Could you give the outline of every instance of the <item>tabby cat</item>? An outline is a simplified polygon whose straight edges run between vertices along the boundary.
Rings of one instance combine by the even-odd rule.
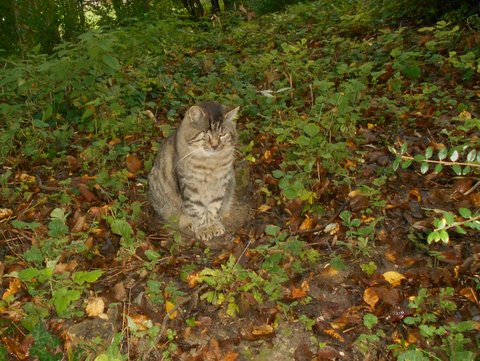
[[[148,178],[149,182],[149,198],[157,213],[166,221],[178,221],[178,225],[181,231],[191,232],[198,239],[206,241],[225,233],[225,227],[222,221],[231,211],[233,206],[235,186],[234,161],[235,146],[237,138],[235,120],[238,114],[239,107],[227,112],[225,107],[216,102],[204,102],[189,108],[176,132],[166,140],[156,157],[154,165]]]

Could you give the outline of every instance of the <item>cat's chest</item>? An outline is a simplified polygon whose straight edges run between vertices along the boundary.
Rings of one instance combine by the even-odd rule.
[[[191,157],[184,165],[182,174],[187,180],[185,181],[204,185],[206,187],[220,183],[222,183],[233,174],[233,157],[228,154],[223,154],[219,153],[208,157]]]

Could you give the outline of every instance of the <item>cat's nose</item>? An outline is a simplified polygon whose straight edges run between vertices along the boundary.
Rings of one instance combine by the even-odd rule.
[[[211,139],[210,143],[212,148],[214,149],[214,150],[218,148],[219,144],[219,140],[217,139]]]

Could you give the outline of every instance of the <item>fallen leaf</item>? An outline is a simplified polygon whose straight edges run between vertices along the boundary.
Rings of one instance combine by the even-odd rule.
[[[125,286],[123,282],[117,282],[119,283],[115,284],[112,290],[114,299],[118,301],[126,301],[127,299],[127,294]]]
[[[258,209],[261,212],[266,212],[270,210],[271,208],[272,207],[266,204],[263,204],[259,206]]]
[[[478,298],[474,289],[470,287],[464,287],[466,288],[462,288],[458,293],[472,302],[477,304],[479,303]]]
[[[458,116],[458,118],[462,119],[463,120],[468,120],[472,119],[472,117],[471,113],[465,110],[461,112]]]
[[[60,262],[55,265],[55,269],[54,273],[57,274],[62,274],[66,272],[71,272],[75,270],[78,265],[78,263],[76,260],[72,260],[71,262],[65,263]]]
[[[311,218],[307,215],[306,216],[306,217],[302,223],[301,224],[299,228],[299,230],[305,230],[312,229],[315,223],[315,220]]]
[[[230,351],[228,352],[227,352],[223,359],[223,361],[236,361],[238,359],[239,355],[240,354]]]
[[[200,278],[200,274],[198,272],[196,273],[192,273],[187,276],[187,282],[190,288],[193,288],[197,286],[199,278]]]
[[[422,198],[420,192],[417,188],[414,188],[409,191],[409,198],[414,198],[418,201],[416,202],[421,202]]]
[[[105,206],[97,207],[92,207],[87,211],[91,214],[96,218],[98,219],[102,217],[107,215],[110,208],[110,206],[108,205],[103,205]]]
[[[144,331],[150,328],[151,328],[152,321],[146,315],[140,314],[136,314],[134,315],[130,315],[128,316],[129,320],[129,323],[132,322],[134,323],[134,327],[136,327],[138,332],[139,331]]]
[[[337,233],[339,231],[340,227],[338,223],[331,223],[327,225],[326,225],[323,231],[325,233],[329,233],[327,234],[333,235]]]
[[[262,336],[269,335],[273,334],[274,330],[273,326],[272,326],[269,324],[265,324],[258,326],[254,326],[252,329],[252,335],[257,336]]]
[[[76,233],[80,232],[84,230],[86,224],[87,218],[85,215],[79,215],[75,221],[75,222],[71,230],[73,232],[71,233]]]
[[[78,187],[80,193],[88,203],[95,201],[97,199],[94,193],[90,191],[86,185],[84,184],[79,184]]]
[[[272,152],[270,150],[266,150],[263,155],[263,158],[267,160],[272,156]]]
[[[305,297],[307,294],[307,290],[306,290],[302,288],[293,287],[293,288],[291,291],[291,298],[294,299],[299,299]]]
[[[119,144],[122,141],[118,138],[115,138],[111,140],[107,143],[112,146]]]
[[[134,154],[133,154],[126,156],[126,166],[128,170],[129,171],[135,174],[136,173],[142,168],[142,164],[138,157]]]
[[[31,184],[36,182],[36,177],[23,172],[15,175],[15,180],[22,183],[27,183]]]
[[[395,271],[389,271],[384,273],[383,274],[384,279],[394,287],[395,287],[401,284],[402,279],[406,279],[406,277],[399,273]]]
[[[20,279],[16,278],[11,278],[13,279],[10,279],[9,285],[7,289],[3,294],[2,296],[2,300],[5,300],[11,296],[14,296],[21,288],[21,283]]]
[[[365,289],[363,296],[363,300],[373,309],[379,300],[379,298],[374,287],[370,287],[370,288]]]
[[[10,217],[13,213],[13,210],[12,210],[8,208],[0,208],[0,220],[6,218]]]
[[[165,303],[165,309],[170,319],[174,319],[177,317],[178,313],[176,310],[176,308],[175,304],[170,301],[167,300]]]
[[[88,299],[87,304],[85,308],[86,314],[90,317],[96,317],[104,313],[105,305],[104,300],[100,297],[93,297]]]
[[[475,208],[476,207],[480,207],[480,192],[476,192],[469,195],[469,200]]]
[[[333,329],[327,329],[323,331],[325,332],[324,333],[337,340],[338,341],[343,342],[341,343],[345,342],[344,338],[336,331]]]

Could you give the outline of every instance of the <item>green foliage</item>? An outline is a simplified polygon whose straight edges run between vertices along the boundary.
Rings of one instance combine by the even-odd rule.
[[[390,345],[389,349],[393,350],[394,354],[398,359],[407,360],[412,359],[425,360],[433,358],[439,360],[444,359],[442,355],[446,355],[447,359],[475,360],[475,354],[471,351],[465,349],[465,345],[471,344],[473,339],[467,336],[470,333],[475,332],[475,325],[473,321],[450,322],[439,325],[437,314],[443,317],[454,312],[457,308],[457,304],[451,300],[454,293],[454,288],[441,288],[437,296],[432,297],[432,295],[427,289],[421,288],[416,297],[412,299],[408,306],[413,310],[415,315],[404,318],[404,323],[409,326],[418,326],[421,336],[425,338],[430,344],[435,344],[437,339],[441,341],[438,346],[434,346],[432,351],[423,350],[417,346],[410,346],[406,348],[399,344]]]
[[[30,349],[30,354],[39,358],[39,360],[50,361],[57,361],[63,359],[63,354],[59,352],[55,352],[60,344],[60,339],[48,332],[42,324],[38,324],[32,329],[31,334],[34,340],[34,345]]]

